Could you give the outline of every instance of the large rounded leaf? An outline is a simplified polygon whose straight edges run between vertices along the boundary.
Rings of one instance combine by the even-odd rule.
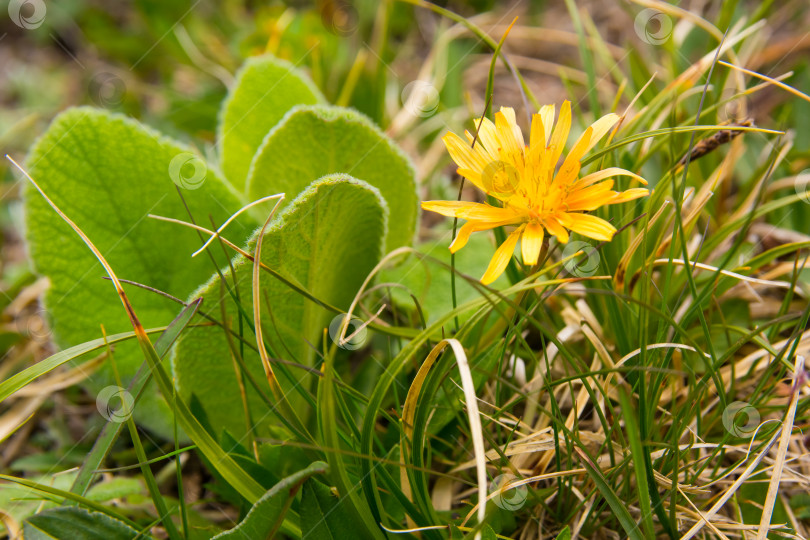
[[[344,175],[336,175],[316,181],[283,211],[268,228],[262,244],[262,262],[321,301],[341,309],[348,307],[363,281],[379,260],[386,227],[386,206],[378,191],[366,183]],[[238,438],[246,433],[247,427],[234,354],[242,354],[237,337],[232,350],[223,328],[216,326],[199,326],[187,330],[178,341],[173,356],[175,374],[181,396],[200,404],[207,419],[217,435],[225,428]],[[268,273],[261,272],[262,324],[265,340],[277,358],[313,367],[316,353],[321,347],[323,332],[335,315]],[[204,297],[201,311],[221,321],[224,308],[225,321],[234,332],[238,331],[239,309],[225,285],[241,298],[244,313],[252,318],[252,262],[240,256],[233,261],[236,280],[229,269],[223,272],[225,283],[216,275],[192,297]],[[261,400],[248,381],[245,385],[257,434],[267,434],[271,418],[271,408]],[[257,351],[245,345],[243,361],[266,395],[271,396]],[[293,379],[282,379],[282,386],[293,401],[295,384],[308,390],[316,374],[288,365]],[[256,340],[248,325],[243,324],[245,342],[255,346]],[[250,251],[255,250],[256,237],[247,244]]]
[[[178,191],[178,185],[195,220],[210,225],[209,215],[219,225],[242,205],[237,195],[188,149],[127,118],[88,108],[77,108],[61,114],[34,147],[27,160],[29,172],[58,207],[81,228],[106,257],[120,278],[136,281],[184,299],[211,275],[212,263],[207,257],[190,258],[191,253],[202,244],[196,231],[146,217],[149,213],[185,220],[190,219]],[[107,335],[133,330],[112,284],[103,278],[106,273],[88,248],[30,184],[25,191],[26,225],[30,254],[37,271],[51,279],[44,303],[51,317],[56,342],[64,348],[102,337],[102,324]],[[127,292],[142,323],[148,328],[169,324],[181,306],[152,292],[131,286]],[[148,391],[135,411],[140,421],[168,436],[173,432],[167,408],[156,410],[157,394]],[[145,359],[135,342],[117,345],[113,356],[125,384]],[[116,384],[109,365],[86,379],[93,391]],[[244,241],[256,225],[252,222],[230,225],[228,236],[236,241]],[[226,262],[220,250],[214,250],[220,266]],[[120,402],[110,403],[114,410]]]
[[[414,235],[418,210],[414,168],[403,152],[365,116],[349,109],[325,106],[303,106],[292,109],[266,138],[253,161],[248,182],[248,196],[256,198],[283,191],[289,195],[300,193],[313,179],[329,174],[344,173],[369,183],[378,189],[388,204],[390,215],[389,229],[385,247],[386,252],[411,243]]]
[[[240,191],[244,189],[249,167],[254,155],[266,135],[294,105],[319,103],[324,101],[319,91],[309,79],[287,62],[268,55],[249,58],[239,72],[221,111],[218,137],[223,171],[227,179]],[[320,175],[309,178],[314,181]]]

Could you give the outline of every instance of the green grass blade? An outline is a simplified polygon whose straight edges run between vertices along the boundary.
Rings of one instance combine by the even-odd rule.
[[[630,539],[633,540],[644,540],[645,537],[642,535],[635,521],[628,511],[625,501],[624,503],[612,488],[600,470],[582,450],[575,448],[589,476],[594,482],[601,495],[603,496]]]
[[[106,343],[104,338],[95,339],[59,352],[29,367],[0,383],[0,403],[4,400],[39,377],[48,373],[54,369],[89,352],[105,348],[107,344],[119,343],[136,337],[136,332],[123,332],[106,337]],[[168,327],[159,327],[144,331],[150,335],[164,332]]]
[[[193,415],[187,405],[181,400],[170,400],[174,393],[171,381],[160,362],[160,358],[128,299],[121,284],[112,268],[98,249],[73,221],[56,206],[27,172],[15,162],[9,158],[35,187],[53,209],[77,234],[98,259],[113,282],[120,299],[128,315],[138,342],[165,399],[174,405],[174,411],[184,431],[228,483],[249,502],[253,503],[264,494],[265,490],[220,447],[215,440]]]
[[[95,473],[100,466],[120,431],[123,423],[115,422],[108,422],[95,442],[91,451],[85,459],[73,484],[70,491],[79,495],[85,494]],[[171,346],[180,334],[188,325],[197,311],[201,300],[191,303],[182,310],[155,342],[155,349],[161,358],[168,352]],[[141,372],[148,366],[142,366],[132,383],[127,391],[134,397],[136,405],[141,392],[149,380],[149,377],[142,377]]]
[[[648,484],[648,475],[644,465],[646,461],[643,456],[645,452],[640,436],[639,426],[636,419],[633,405],[624,388],[619,387],[619,396],[628,439],[635,473],[639,503],[642,516],[642,525],[645,537],[650,538],[655,537],[652,517],[651,500],[648,496],[650,488]]]

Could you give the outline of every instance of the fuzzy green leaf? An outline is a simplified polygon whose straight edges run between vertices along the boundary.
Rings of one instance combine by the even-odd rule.
[[[211,275],[212,263],[207,257],[190,258],[191,253],[202,244],[196,230],[147,218],[149,213],[186,220],[190,219],[178,192],[178,186],[195,220],[209,224],[209,216],[219,225],[242,205],[237,195],[188,149],[125,117],[89,108],[76,108],[59,115],[31,151],[27,161],[29,172],[56,204],[84,231],[123,278],[134,280],[184,299]],[[57,343],[64,348],[102,337],[101,324],[108,335],[131,330],[131,324],[111,283],[103,278],[105,271],[83,242],[29,184],[25,193],[27,236],[32,260],[38,272],[51,280],[45,299]],[[126,292],[146,327],[168,325],[177,313],[177,304],[154,293],[133,286]],[[140,421],[167,437],[173,433],[167,407],[153,390],[145,393],[135,412]],[[115,347],[115,363],[126,385],[144,359],[136,343],[128,342]],[[86,380],[92,392],[116,384],[109,364]],[[242,243],[255,227],[255,223],[233,223],[227,232],[232,240]],[[219,267],[226,262],[222,252],[214,250]]]
[[[267,134],[293,106],[301,104],[306,105],[320,103],[324,101],[319,91],[309,79],[287,62],[268,55],[248,59],[239,72],[221,111],[218,137],[220,148],[222,170],[229,181],[241,191],[243,191],[252,159]],[[322,175],[315,175],[308,179],[313,180]]]
[[[395,283],[408,288],[391,287],[392,297],[399,307],[415,314],[415,304],[411,294],[415,296],[428,325],[435,322],[438,318],[452,309],[451,278],[451,254],[448,248],[451,237],[449,231],[446,237],[439,240],[424,243],[416,247],[417,251],[432,258],[420,260],[417,256],[411,256],[401,264],[387,268],[380,272],[378,283]],[[467,245],[456,253],[455,262],[456,271],[477,280],[483,275],[495,251],[491,237],[486,233],[479,233],[471,236]],[[472,284],[457,274],[456,283],[457,305],[461,305],[482,295],[483,287],[479,284]],[[504,289],[508,284],[507,276],[503,275],[490,286],[497,289]],[[458,318],[464,322],[473,313],[465,313]]]
[[[365,278],[380,258],[386,223],[387,209],[377,190],[365,183],[344,175],[336,175],[316,182],[279,214],[267,230],[262,247],[262,262],[322,301],[341,309],[347,308]],[[217,435],[225,428],[237,437],[246,433],[246,422],[232,353],[223,329],[215,326],[189,328],[175,346],[174,367],[180,394],[187,399],[195,393]],[[323,338],[322,333],[335,315],[266,272],[261,272],[263,334],[268,347],[280,357],[312,367]],[[220,277],[216,275],[191,297],[204,297],[203,311],[221,321],[220,299],[224,299],[228,327],[238,332],[238,307],[223,287]],[[252,319],[252,262],[238,256],[233,262],[238,290],[245,313]],[[267,432],[269,408],[247,382],[245,386],[259,435]],[[270,392],[257,351],[245,346],[244,364],[268,397]],[[281,380],[290,397],[295,394],[294,386],[300,383],[299,390],[311,388],[315,375],[296,367],[288,367],[294,380]],[[243,333],[245,342],[254,346],[257,341],[246,324]],[[224,274],[227,286],[233,288],[234,278],[229,269]],[[255,250],[255,237],[247,244],[250,252]],[[239,351],[238,338],[234,337],[235,349]]]
[[[418,200],[415,185],[415,171],[407,156],[381,131],[366,117],[352,110],[327,106],[300,106],[291,110],[266,138],[253,161],[248,181],[248,196],[253,199],[280,192],[293,196],[303,190],[312,180],[329,174],[344,173],[369,183],[378,189],[388,205],[390,213],[389,229],[385,248],[386,252],[412,243],[418,212]]]
[[[129,540],[138,535],[138,531],[124,523],[99,512],[92,512],[76,507],[61,507],[39,513],[27,519],[23,524],[23,535],[26,540],[50,540],[70,538],[77,540]]]

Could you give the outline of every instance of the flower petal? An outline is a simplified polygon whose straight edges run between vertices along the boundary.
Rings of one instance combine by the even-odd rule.
[[[581,189],[601,180],[616,176],[628,176],[632,177],[645,185],[648,183],[640,176],[627,170],[616,167],[611,167],[588,175],[579,179],[572,187],[574,190]]]
[[[608,222],[596,216],[578,213],[564,213],[559,216],[560,222],[566,227],[572,231],[590,238],[603,241],[610,241],[617,230]]]
[[[586,152],[593,148],[613,127],[618,121],[620,117],[614,113],[609,113],[598,120],[591,125],[593,131],[588,145],[584,152]]]
[[[614,195],[609,201],[603,204],[609,205],[621,203],[626,202],[640,198],[649,195],[649,190],[642,188],[632,188],[623,192],[619,192]]]
[[[421,203],[423,209],[451,217],[457,217],[465,220],[487,222],[517,222],[521,219],[518,213],[510,208],[501,208],[492,206],[485,204],[462,201],[425,201]]]
[[[518,241],[524,228],[522,226],[511,233],[503,243],[498,248],[493,256],[487,269],[481,279],[481,281],[484,285],[488,285],[497,279],[505,270],[513,254]]]
[[[580,169],[580,161],[587,150],[592,134],[592,128],[588,127],[575,144],[574,147],[570,150],[554,180],[555,184],[561,187],[571,184],[575,181]]]
[[[530,139],[529,154],[533,156],[539,156],[546,146],[545,124],[544,122],[543,115],[538,113],[532,115],[530,130]]]
[[[560,243],[566,244],[570,238],[568,233],[558,220],[553,217],[544,219],[543,223],[546,227],[551,235],[555,236]]]
[[[543,244],[544,234],[544,229],[539,223],[531,222],[527,224],[521,238],[521,251],[524,264],[529,265],[534,265],[538,263],[539,254]]]
[[[455,253],[466,245],[471,234],[477,232],[488,230],[500,226],[513,224],[513,221],[497,222],[467,221],[459,230],[456,237],[449,247],[451,253]]]
[[[590,211],[610,203],[613,199],[616,193],[611,190],[614,184],[614,180],[608,180],[585,188],[574,191],[566,198],[565,203],[566,211],[570,212],[579,211]]]
[[[522,131],[517,123],[514,109],[510,107],[501,107],[500,113],[505,120],[517,144],[517,150],[522,152],[525,146],[525,144]],[[496,125],[498,116],[496,113]]]
[[[549,105],[545,105],[540,109],[539,114],[542,119],[542,121],[544,132],[543,147],[548,146],[552,133],[556,108],[554,104]]]
[[[553,131],[549,145],[551,152],[551,160],[552,166],[556,166],[558,160],[563,151],[566,142],[568,138],[571,126],[571,106],[570,101],[565,100],[561,107],[559,117]]]
[[[474,151],[473,148],[460,137],[454,133],[448,132],[442,139],[453,161],[461,168],[476,170],[480,170],[486,165],[487,160],[480,155],[480,153]]]
[[[479,142],[491,156],[496,157],[500,155],[499,150],[502,146],[496,126],[492,121],[487,118],[483,118],[483,120],[477,119],[476,124],[478,126],[478,138]]]

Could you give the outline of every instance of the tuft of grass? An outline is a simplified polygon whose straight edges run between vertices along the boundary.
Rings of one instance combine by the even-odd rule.
[[[311,344],[321,358],[308,387],[297,388],[308,410],[293,410],[278,383],[262,398],[280,419],[271,440],[250,437],[247,449],[227,435],[212,435],[193,404],[182,402],[160,360],[200,306],[178,301],[179,318],[168,328],[143,329],[115,273],[80,230],[74,228],[105,267],[133,323],[133,331],[59,352],[26,368],[23,353],[10,354],[0,387],[0,431],[15,447],[31,444],[32,418],[48,399],[82,401],[64,383],[78,375],[61,367],[82,354],[134,337],[142,345],[146,368],[156,380],[192,446],[151,442],[130,419],[124,441],[121,424],[106,424],[66,489],[17,474],[1,474],[3,490],[15,483],[39,503],[79,505],[156,536],[191,539],[198,528],[212,535],[236,524],[264,494],[284,492],[284,479],[318,461],[319,481],[302,475],[274,518],[283,536],[297,538],[310,528],[297,489],[304,482],[325,482],[340,502],[337,511],[352,535],[367,538],[753,538],[810,536],[807,443],[802,430],[810,420],[805,358],[810,354],[808,138],[801,111],[808,111],[808,65],[788,46],[809,47],[796,20],[807,11],[799,2],[728,2],[697,12],[658,0],[608,5],[598,18],[593,4],[566,0],[565,11],[522,12],[516,23],[510,6],[466,16],[422,0],[405,0],[360,10],[358,22],[372,44],[362,46],[346,36],[335,49],[346,56],[331,71],[321,57],[307,60],[315,78],[341,103],[368,109],[416,159],[423,199],[475,198],[454,174],[439,137],[448,130],[475,129],[470,119],[501,105],[536,109],[535,95],[550,103],[569,96],[577,105],[574,131],[581,131],[604,110],[622,115],[616,130],[583,161],[583,174],[614,165],[649,179],[652,195],[635,203],[598,210],[620,230],[612,242],[569,248],[552,241],[540,266],[525,269],[516,259],[504,287],[491,289],[426,247],[451,237],[456,226],[424,216],[417,246],[388,254],[367,279],[349,309],[339,338]],[[303,369],[263,343],[261,279],[286,279],[257,261],[253,273],[253,310],[230,322],[214,309],[203,316],[227,335],[240,388],[259,387],[241,361],[245,347],[259,351],[267,378],[275,381],[274,369]],[[451,276],[450,287],[424,287],[443,311],[426,315],[408,281],[374,284],[384,267],[408,268],[404,255],[425,271]],[[278,35],[265,46],[278,52],[301,46],[313,13],[295,10],[261,16]],[[435,113],[415,118],[389,96],[410,82],[404,72],[431,83],[441,99]],[[137,478],[147,507],[91,498],[98,476]],[[227,251],[260,261],[261,240],[254,256],[227,240],[226,224],[194,228]],[[354,314],[372,336],[364,349],[348,350],[348,323]],[[292,289],[336,313],[342,312],[287,280]],[[0,512],[9,533],[20,529],[11,509]],[[37,296],[20,291],[15,313]],[[455,283],[468,284],[475,296],[461,299]],[[195,470],[180,458],[195,453]],[[232,412],[253,421],[246,406]],[[168,458],[174,468],[152,469]]]

